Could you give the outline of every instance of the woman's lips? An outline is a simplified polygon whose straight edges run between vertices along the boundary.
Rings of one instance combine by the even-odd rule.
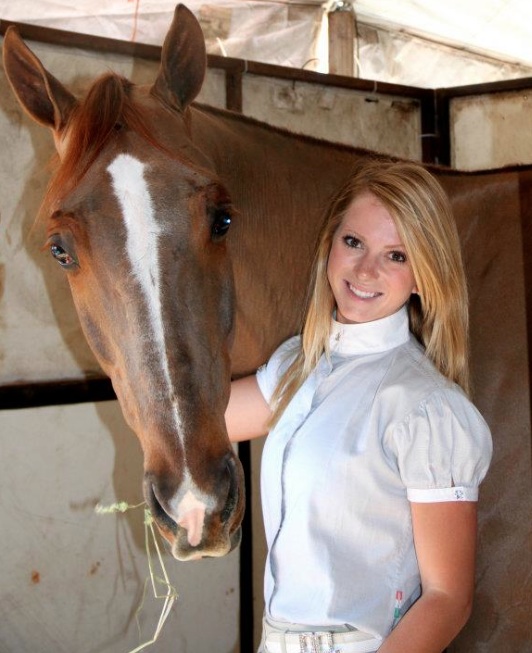
[[[361,289],[347,282],[347,285],[350,291],[357,297],[363,299],[372,299],[383,294],[379,292],[373,292]]]

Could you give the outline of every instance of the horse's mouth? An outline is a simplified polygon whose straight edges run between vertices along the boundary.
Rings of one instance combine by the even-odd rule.
[[[186,532],[184,534],[179,531],[170,544],[171,553],[176,560],[183,561],[189,561],[198,560],[204,558],[213,558],[222,557],[234,550],[240,545],[242,536],[242,530],[240,526],[229,535],[217,538],[217,542],[211,546],[201,544],[196,547],[191,547],[188,543]]]

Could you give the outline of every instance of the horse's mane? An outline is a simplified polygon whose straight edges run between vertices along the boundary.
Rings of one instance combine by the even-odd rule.
[[[113,73],[108,73],[98,78],[89,89],[84,99],[77,103],[68,122],[68,136],[65,150],[60,159],[57,155],[52,160],[53,174],[41,206],[41,212],[52,209],[61,198],[81,180],[109,140],[125,129],[133,131],[159,149],[167,150],[146,127],[148,123],[141,108],[132,102],[130,96],[133,84],[125,78]]]
[[[237,112],[198,102],[194,102],[195,107],[209,114],[222,117],[231,121],[261,128],[269,132],[287,135],[301,142],[320,144],[337,151],[351,153],[358,156],[382,156],[400,161],[408,161],[403,157],[391,155],[373,150],[330,140],[302,133],[294,132],[287,128],[274,125]],[[511,164],[500,167],[487,168],[478,170],[464,170],[452,167],[444,164],[432,163],[423,163],[424,167],[436,175],[443,174],[461,177],[479,177],[488,176],[493,174],[523,172],[532,170],[532,164]]]

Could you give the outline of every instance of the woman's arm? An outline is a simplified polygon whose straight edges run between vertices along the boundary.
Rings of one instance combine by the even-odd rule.
[[[378,653],[441,653],[460,631],[469,618],[472,606],[474,586],[477,522],[477,504],[473,502],[444,502],[440,503],[411,503],[414,539],[421,575],[422,595],[402,619],[380,648]]]
[[[268,432],[268,422],[272,415],[272,411],[260,391],[255,375],[251,375],[232,382],[229,403],[225,414],[226,424],[230,440],[234,442],[252,439],[264,435]]]

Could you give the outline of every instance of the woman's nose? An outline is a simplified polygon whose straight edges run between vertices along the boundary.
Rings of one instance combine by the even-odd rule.
[[[377,277],[379,273],[379,269],[378,262],[375,258],[371,256],[366,254],[357,261],[356,267],[356,271],[359,277],[369,279]]]

